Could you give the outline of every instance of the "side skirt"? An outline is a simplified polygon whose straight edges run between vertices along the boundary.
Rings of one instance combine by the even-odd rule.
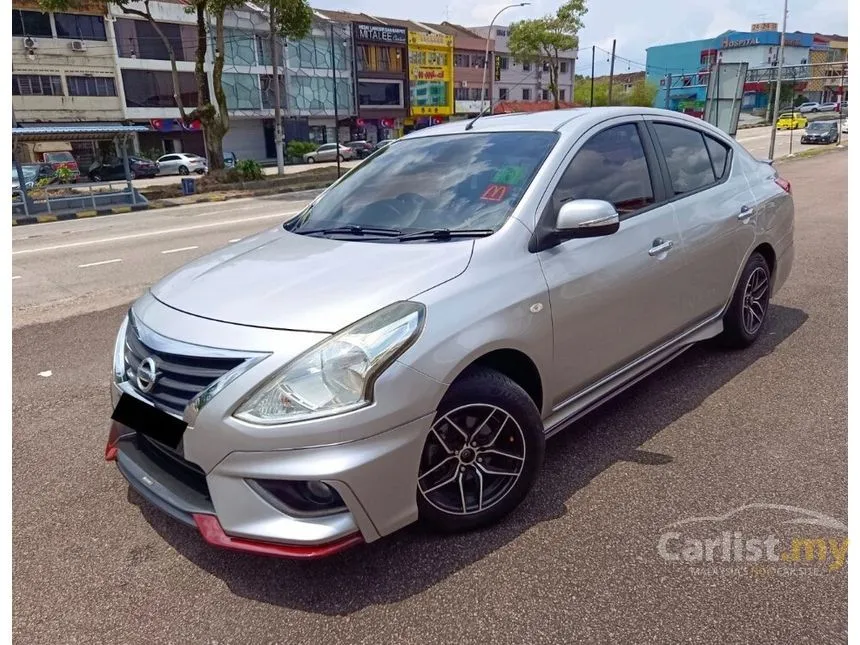
[[[557,407],[550,416],[544,420],[544,431],[547,437],[553,436],[577,420],[673,360],[696,343],[717,336],[723,331],[722,310],[716,317],[707,320],[646,354],[575,395]]]

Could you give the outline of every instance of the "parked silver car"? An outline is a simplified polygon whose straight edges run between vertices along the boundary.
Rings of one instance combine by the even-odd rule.
[[[341,144],[327,143],[321,145],[316,151],[310,152],[303,155],[303,159],[307,163],[334,161],[340,156],[341,161],[355,158],[355,151],[351,148]]]
[[[789,183],[720,130],[691,117],[662,110],[614,107],[496,116],[435,126],[394,142],[345,175],[290,221],[196,260],[161,281],[133,305],[118,334],[113,362],[113,413],[106,453],[136,490],[165,513],[198,529],[207,543],[233,549],[293,557],[323,556],[391,533],[417,520],[442,531],[464,531],[496,522],[523,501],[539,473],[548,437],[698,342],[716,336],[728,347],[748,347],[764,330],[771,297],[787,280],[793,261],[794,208]]]
[[[187,175],[193,172],[199,174],[205,174],[208,170],[208,164],[206,159],[195,154],[185,153],[172,153],[162,156],[157,160],[158,172],[159,175],[168,175],[172,174]]]

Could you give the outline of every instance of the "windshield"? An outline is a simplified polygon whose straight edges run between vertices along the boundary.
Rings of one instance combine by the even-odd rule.
[[[33,181],[37,177],[39,168],[36,166],[28,166],[22,165],[21,167],[22,171],[25,181]],[[12,181],[18,181],[18,175],[16,169],[13,164],[11,171]]]
[[[808,125],[807,130],[812,131],[827,131],[832,127],[830,123],[813,122]]]
[[[293,221],[287,228],[295,232],[330,227],[350,226],[394,228],[404,233],[432,229],[487,229],[495,231],[505,222],[558,138],[554,132],[500,132],[433,136],[398,141],[384,147],[354,169]]]
[[[75,161],[73,156],[68,152],[51,152],[45,154],[46,161],[53,163],[71,162]]]

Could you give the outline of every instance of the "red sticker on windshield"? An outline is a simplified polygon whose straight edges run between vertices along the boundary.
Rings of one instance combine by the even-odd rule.
[[[502,184],[490,184],[481,196],[481,199],[486,201],[499,202],[503,200],[507,194],[509,186]]]

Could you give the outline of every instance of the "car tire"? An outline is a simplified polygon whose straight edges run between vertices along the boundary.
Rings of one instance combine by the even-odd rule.
[[[438,406],[436,417],[423,447],[417,475],[416,495],[420,523],[429,530],[446,533],[468,531],[495,523],[516,508],[528,494],[542,465],[545,451],[545,438],[542,420],[534,402],[521,386],[505,375],[487,368],[473,368],[454,381]]]
[[[724,330],[720,337],[721,344],[726,348],[743,349],[753,344],[760,334],[765,324],[772,289],[770,268],[766,260],[759,252],[752,254],[742,272],[730,304],[723,318]]]
[[[129,177],[132,181],[133,180],[137,178],[137,175],[135,171],[131,170],[129,172]]]
[[[185,166],[179,166],[178,170],[178,174],[184,176],[189,174],[189,169]]]
[[[310,164],[315,163],[315,159],[312,157],[310,157],[306,159],[306,163]]]

